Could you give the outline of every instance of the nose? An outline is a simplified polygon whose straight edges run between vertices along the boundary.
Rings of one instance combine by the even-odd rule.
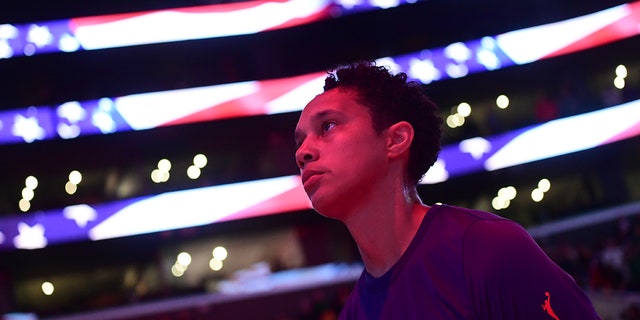
[[[303,169],[306,163],[317,160],[317,153],[314,149],[309,146],[307,142],[305,142],[296,150],[295,154],[296,162],[299,168]]]

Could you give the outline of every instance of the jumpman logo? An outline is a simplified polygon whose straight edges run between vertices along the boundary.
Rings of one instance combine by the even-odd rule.
[[[543,310],[545,310],[553,319],[558,320],[559,320],[558,316],[556,315],[551,306],[550,300],[550,296],[549,292],[545,292],[546,299],[545,303],[541,305]]]

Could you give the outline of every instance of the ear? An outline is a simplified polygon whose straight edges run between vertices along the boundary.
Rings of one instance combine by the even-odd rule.
[[[390,126],[387,130],[387,144],[386,146],[390,157],[393,158],[398,157],[408,152],[412,143],[414,135],[414,130],[411,124],[405,121],[400,121]]]

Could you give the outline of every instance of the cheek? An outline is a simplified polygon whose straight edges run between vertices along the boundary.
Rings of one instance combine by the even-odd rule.
[[[355,142],[343,150],[343,154],[342,156],[346,166],[356,166],[361,167],[361,169],[378,171],[376,170],[385,162],[384,151],[379,144],[373,144],[369,141],[355,141]],[[357,167],[352,169],[357,170]]]

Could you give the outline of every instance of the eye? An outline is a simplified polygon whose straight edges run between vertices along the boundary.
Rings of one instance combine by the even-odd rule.
[[[336,122],[332,121],[326,121],[322,123],[321,128],[322,133],[325,133],[329,131],[334,128],[337,124]]]

